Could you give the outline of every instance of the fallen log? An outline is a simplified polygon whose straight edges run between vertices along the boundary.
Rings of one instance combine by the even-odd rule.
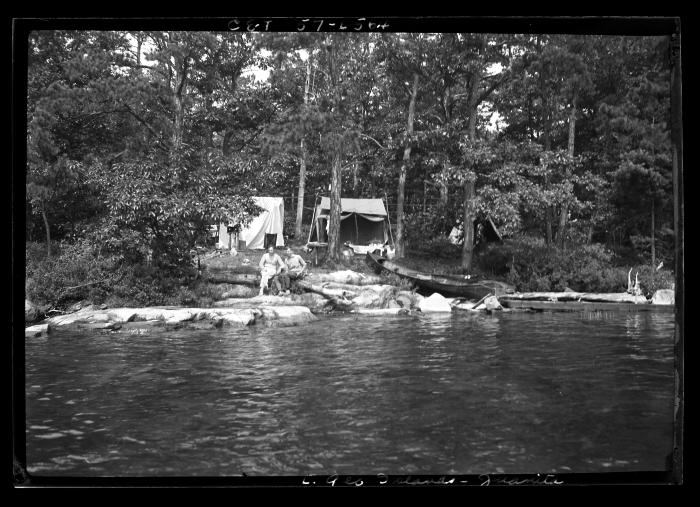
[[[516,300],[565,301],[580,301],[601,302],[644,304],[648,302],[644,296],[625,293],[592,293],[570,292],[529,292],[527,293],[518,293],[508,294],[500,296],[501,299]]]
[[[320,294],[327,297],[346,298],[350,297],[351,298],[355,297],[358,295],[356,292],[340,289],[328,288],[323,284],[315,284],[302,280],[297,281],[297,285],[302,288],[306,290]]]
[[[215,273],[209,273],[206,280],[211,283],[221,283],[251,285],[259,285],[260,281],[260,277],[258,274],[242,273],[230,273],[219,272]]]
[[[316,283],[328,282],[343,283],[357,285],[365,285],[382,284],[382,278],[375,275],[369,275],[349,270],[345,271],[341,271],[329,273],[310,273],[307,277],[308,280]]]
[[[405,308],[388,308],[378,309],[356,308],[351,311],[351,313],[373,316],[396,315],[405,315],[410,314],[410,310]]]
[[[356,293],[359,293],[365,290],[370,289],[375,286],[369,285],[364,285],[366,286],[351,284],[335,282],[320,282],[315,284],[328,289],[338,289]]]
[[[313,284],[307,281],[302,280],[298,280],[297,285],[305,290],[319,294],[330,300],[334,305],[340,309],[347,309],[351,308],[352,304],[343,293],[347,294],[347,291],[327,289],[322,286]]]

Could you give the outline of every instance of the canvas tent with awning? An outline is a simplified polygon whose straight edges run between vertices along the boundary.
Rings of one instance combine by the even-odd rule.
[[[284,201],[282,197],[257,197],[253,198],[256,204],[264,210],[259,215],[253,218],[251,222],[237,234],[228,234],[228,227],[236,224],[219,224],[219,248],[228,249],[232,247],[239,248],[244,245],[248,249],[264,249],[270,242],[277,247],[284,246],[283,228],[284,216]]]
[[[341,218],[339,236],[339,242],[343,244],[347,243],[354,247],[364,245],[393,243],[388,216],[383,201],[379,199],[367,199],[341,198]],[[328,244],[328,224],[330,216],[330,197],[321,197],[320,203],[316,206],[311,226],[308,244],[323,245]]]

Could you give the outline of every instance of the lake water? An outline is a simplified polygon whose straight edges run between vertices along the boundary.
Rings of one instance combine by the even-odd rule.
[[[157,332],[151,334],[56,332],[47,338],[26,340],[27,461],[30,474],[58,476],[207,476],[341,474],[411,474],[554,473],[665,470],[665,458],[672,448],[674,385],[673,314],[479,313],[455,312],[451,314],[387,317],[335,316],[302,326],[283,328],[259,327]]]

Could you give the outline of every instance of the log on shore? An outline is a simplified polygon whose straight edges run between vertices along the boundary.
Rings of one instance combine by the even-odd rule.
[[[341,310],[346,310],[352,308],[352,303],[342,294],[348,292],[337,289],[327,289],[322,286],[313,284],[304,280],[299,280],[296,282],[298,286],[310,292],[316,293],[321,295],[328,299],[335,307]],[[350,296],[354,298],[354,295]]]
[[[376,275],[370,275],[348,270],[328,273],[311,273],[305,278],[310,282],[316,284],[324,282],[332,282],[356,285],[365,285],[382,284],[382,278]]]
[[[637,296],[627,293],[592,293],[570,292],[529,292],[527,293],[517,293],[502,295],[499,297],[504,300],[566,301],[581,301],[600,302],[623,303],[645,304],[649,301],[643,296]]]
[[[351,311],[351,313],[372,316],[400,315],[406,315],[410,314],[410,310],[406,308],[382,308],[378,309],[362,308],[358,308]]]
[[[357,292],[342,289],[328,288],[323,284],[314,284],[310,282],[302,280],[298,280],[296,285],[306,290],[317,293],[330,298],[353,298],[357,296]]]
[[[248,285],[259,285],[261,278],[259,274],[245,273],[228,273],[221,271],[223,272],[209,273],[206,279],[209,283],[221,284],[223,283],[241,285],[239,284]]]

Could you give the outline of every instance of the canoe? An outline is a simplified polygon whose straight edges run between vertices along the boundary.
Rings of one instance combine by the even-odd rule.
[[[480,299],[489,294],[499,296],[515,292],[513,287],[503,282],[492,280],[483,279],[473,276],[469,277],[454,275],[438,275],[425,273],[401,266],[376,253],[369,252],[366,256],[366,263],[378,274],[384,271],[395,274],[412,282],[419,287],[428,290],[455,297],[462,297],[472,299]]]

